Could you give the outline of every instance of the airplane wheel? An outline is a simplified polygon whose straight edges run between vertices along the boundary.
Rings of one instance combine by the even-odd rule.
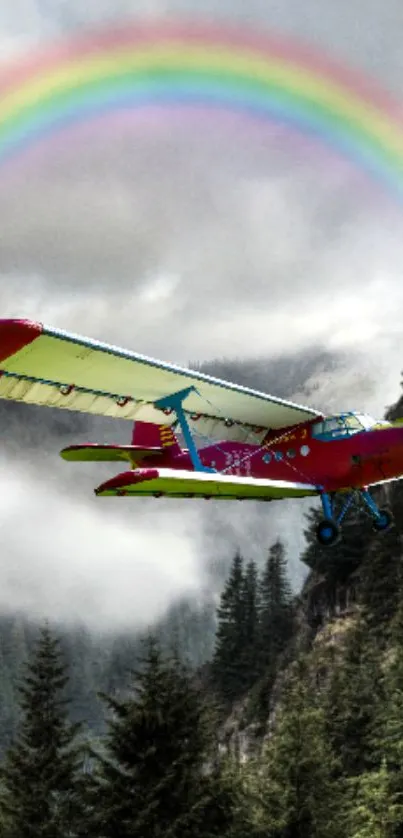
[[[390,510],[385,508],[379,510],[381,516],[373,520],[373,527],[376,532],[383,532],[387,530],[392,526],[393,522],[393,516]]]
[[[335,522],[329,519],[325,519],[320,522],[317,528],[316,533],[318,542],[323,546],[332,546],[336,544],[339,540],[340,536],[340,532],[339,528]]]

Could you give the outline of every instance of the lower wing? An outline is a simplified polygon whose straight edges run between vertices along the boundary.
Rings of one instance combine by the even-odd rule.
[[[310,484],[266,480],[228,475],[194,472],[164,468],[146,468],[125,472],[116,476],[99,486],[94,492],[99,496],[163,496],[177,498],[206,498],[229,500],[240,500],[245,499],[267,501],[316,495],[320,493],[318,487]]]

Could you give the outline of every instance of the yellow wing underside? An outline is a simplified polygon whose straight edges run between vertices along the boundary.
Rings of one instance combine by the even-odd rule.
[[[268,501],[317,495],[319,492],[316,486],[308,484],[245,478],[231,475],[191,472],[183,470],[152,468],[125,472],[114,477],[97,488],[94,492],[99,496],[145,496],[181,498],[197,498],[231,500],[251,500]]]
[[[0,319],[0,398],[10,400],[124,419],[171,425],[176,421],[175,413],[164,412],[155,406],[156,401],[186,388],[195,388],[186,399],[183,406],[192,432],[213,439],[222,439],[240,442],[259,443],[270,429],[280,429],[304,422],[323,415],[314,410],[190,370],[172,365],[112,346],[27,321]]]

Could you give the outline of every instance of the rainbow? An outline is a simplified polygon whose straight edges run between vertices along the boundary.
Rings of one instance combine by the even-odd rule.
[[[20,159],[30,149],[67,136],[72,126],[87,124],[102,118],[113,120],[122,115],[155,105],[161,108],[198,108],[238,115],[245,119],[280,125],[292,133],[310,137],[351,163],[403,199],[403,125],[400,106],[374,84],[301,45],[262,35],[209,25],[136,25],[118,30],[88,33],[74,41],[65,42],[15,65],[0,67],[0,167]]]

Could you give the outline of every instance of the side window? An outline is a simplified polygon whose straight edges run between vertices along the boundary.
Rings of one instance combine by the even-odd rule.
[[[316,437],[321,435],[322,433],[323,435],[324,429],[323,431],[324,422],[322,421],[323,422],[319,422],[312,425],[312,437]]]

